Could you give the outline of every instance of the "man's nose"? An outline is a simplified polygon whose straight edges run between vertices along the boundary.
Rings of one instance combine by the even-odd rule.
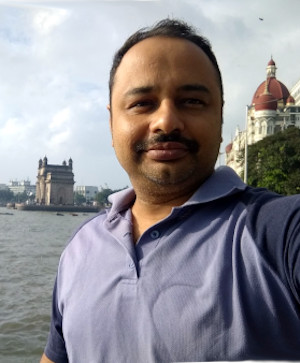
[[[164,133],[168,134],[175,131],[182,132],[184,128],[184,123],[182,119],[179,111],[174,103],[170,100],[164,100],[159,106],[156,111],[152,115],[153,119],[151,121],[150,126],[150,130],[154,133]]]

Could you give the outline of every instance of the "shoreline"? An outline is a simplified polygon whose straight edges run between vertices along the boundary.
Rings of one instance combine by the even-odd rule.
[[[63,205],[30,205],[20,204],[16,203],[14,207],[8,207],[6,208],[13,209],[14,209],[22,211],[36,211],[57,212],[65,212],[92,213],[96,213],[100,212],[101,208],[94,206],[85,206]]]

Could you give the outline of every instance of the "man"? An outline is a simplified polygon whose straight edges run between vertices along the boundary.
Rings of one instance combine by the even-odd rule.
[[[114,58],[110,81],[110,122],[113,146],[120,163],[129,175],[133,188],[111,196],[112,208],[105,213],[98,215],[79,229],[62,254],[53,295],[53,314],[48,342],[41,362],[162,362],[267,359],[300,359],[300,208],[300,197],[282,197],[264,190],[247,187],[230,168],[224,167],[214,170],[221,140],[223,95],[221,75],[215,58],[207,41],[198,35],[185,23],[168,19],[160,22],[153,28],[142,30],[130,37]]]

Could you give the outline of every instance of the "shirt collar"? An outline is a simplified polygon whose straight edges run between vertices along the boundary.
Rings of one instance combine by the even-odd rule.
[[[205,203],[225,197],[239,192],[245,190],[247,186],[234,171],[234,170],[226,166],[221,166],[215,170],[213,174],[201,185],[188,201],[178,208],[190,205]],[[112,204],[112,206],[108,213],[108,217],[110,220],[114,219],[117,214],[131,207],[135,199],[135,193],[133,188],[128,188],[108,196],[109,200]]]
[[[246,189],[248,187],[235,172],[232,168],[225,166],[221,166],[215,170],[213,174],[204,182],[192,196],[184,205],[189,205],[209,202],[215,200],[237,193]]]

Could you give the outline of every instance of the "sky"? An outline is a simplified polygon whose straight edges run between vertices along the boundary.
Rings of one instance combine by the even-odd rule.
[[[277,78],[290,89],[300,78],[300,53],[299,0],[156,0],[148,1],[108,0],[104,1],[96,0],[30,0],[0,0],[0,183],[8,184],[10,180],[29,180],[35,185],[39,158],[47,156],[49,164],[60,164],[72,157],[76,185],[86,185],[118,189],[131,185],[127,175],[119,165],[112,148],[109,127],[109,116],[106,107],[108,103],[108,76],[113,56],[129,35],[141,27],[150,26],[163,18],[179,18],[193,25],[203,35],[209,39],[216,54],[223,77],[225,98],[222,152],[234,136],[237,127],[244,130],[246,106],[250,104],[256,88],[265,80],[267,62],[273,57],[277,67]],[[217,165],[224,164],[224,155],[218,160]]]

